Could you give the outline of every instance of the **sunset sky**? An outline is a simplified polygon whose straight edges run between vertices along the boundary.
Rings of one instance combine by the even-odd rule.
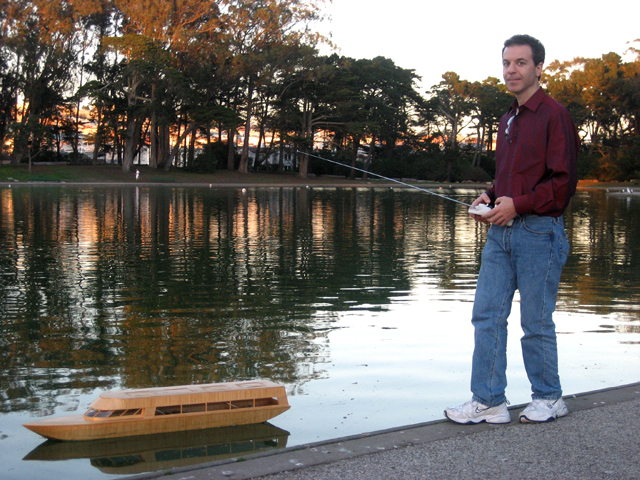
[[[560,0],[541,0],[537,2],[472,1],[466,0],[435,2],[415,0],[335,0],[325,8],[333,20],[322,24],[320,30],[326,34],[330,31],[332,40],[340,49],[339,54],[355,58],[372,58],[379,56],[389,57],[400,67],[414,70],[422,77],[421,90],[426,90],[440,82],[443,72],[454,71],[466,80],[479,81],[491,76],[501,78],[501,50],[504,40],[514,34],[527,33],[540,39],[547,50],[545,65],[555,59],[566,61],[580,56],[593,58],[612,51],[623,55],[630,45],[626,43],[640,38],[640,4],[626,0],[611,0],[603,2],[589,0],[577,3]],[[633,45],[640,49],[640,41]]]

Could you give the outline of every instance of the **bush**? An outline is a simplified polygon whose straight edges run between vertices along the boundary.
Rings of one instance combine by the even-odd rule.
[[[227,161],[227,146],[222,142],[213,142],[205,145],[202,152],[194,158],[193,162],[184,168],[187,171],[197,173],[211,173],[215,172],[219,165],[226,165]]]
[[[620,172],[620,176],[619,180],[625,181],[640,178],[640,137],[633,137],[630,141],[628,147],[618,154],[617,164]]]
[[[492,174],[495,170],[495,161],[488,156],[482,156],[479,167],[471,167],[472,156],[459,151],[446,150],[442,151],[436,148],[428,150],[414,151],[407,147],[398,146],[385,156],[375,157],[370,168],[372,174],[369,178],[374,178],[378,175],[394,179],[407,178],[439,182],[457,182],[468,181],[485,183],[492,180]],[[311,157],[309,167],[310,172],[318,176],[323,175],[343,175],[347,177],[350,172],[349,168],[338,165]],[[350,164],[349,152],[340,152],[335,154],[327,150],[317,152],[318,156],[345,164]],[[361,169],[365,168],[363,162],[359,161],[356,166]],[[356,177],[361,177],[362,173],[358,172]]]
[[[469,165],[463,168],[460,174],[462,181],[469,181],[475,183],[484,183],[491,182],[492,178],[483,168],[479,167],[474,167]]]
[[[74,158],[73,153],[70,153],[62,156],[61,160],[67,161],[71,165],[88,165],[92,164],[92,158],[84,154],[80,153]]]

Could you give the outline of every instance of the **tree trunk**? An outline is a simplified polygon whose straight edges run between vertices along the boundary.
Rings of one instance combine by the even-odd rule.
[[[308,148],[313,149],[313,126],[312,122],[313,114],[311,110],[307,110],[303,112],[302,129],[304,138],[308,140],[307,143],[310,145],[305,147],[306,150]],[[307,178],[308,168],[308,154],[303,154],[300,160],[299,173],[298,177],[305,179]]]
[[[247,111],[245,127],[245,132],[242,153],[238,170],[241,173],[248,173],[249,144],[251,132],[251,119],[253,103],[253,94],[254,84],[253,77],[250,77],[247,98]]]
[[[191,134],[189,144],[187,160],[187,166],[192,166],[194,162],[195,152],[195,144],[198,130],[197,126]]]
[[[280,173],[284,172],[284,140],[281,136],[279,143],[279,153],[278,168],[278,172]]]
[[[178,156],[180,152],[180,146],[184,141],[194,130],[198,128],[198,125],[195,123],[191,123],[190,125],[186,126],[185,130],[177,140],[170,157],[169,161],[165,164],[164,169],[165,171],[169,171],[170,168],[175,161]]]
[[[235,129],[231,128],[228,133],[228,145],[227,166],[227,170],[232,171],[235,169],[235,149],[234,142],[236,133]]]
[[[142,80],[136,76],[128,80],[127,97],[128,110],[127,117],[127,123],[125,137],[124,157],[122,161],[122,168],[123,172],[130,172],[133,164],[133,160],[135,153],[140,133],[142,122],[137,120],[134,112],[135,106],[137,102],[136,98],[137,90]]]
[[[307,178],[308,163],[308,156],[306,153],[302,153],[300,158],[299,177],[302,178]]]
[[[158,161],[159,145],[159,136],[157,120],[157,116],[156,112],[152,112],[151,118],[150,133],[149,135],[150,139],[149,168],[153,169],[157,168]]]
[[[138,120],[132,115],[131,115],[127,122],[127,127],[126,131],[124,155],[122,166],[122,172],[130,172],[132,167],[135,154],[142,127],[142,121]]]
[[[372,136],[371,141],[369,145],[369,151],[367,155],[367,157],[365,161],[364,170],[368,171],[372,163],[374,150],[375,150],[375,136]],[[363,174],[363,180],[369,179],[368,178],[368,173],[366,172],[364,173]]]
[[[352,169],[350,170],[349,177],[351,180],[355,179],[356,170],[353,169],[357,166],[356,165],[358,150],[360,146],[360,135],[353,135],[352,154],[352,158],[351,165]]]
[[[480,163],[481,151],[481,146],[484,145],[483,136],[480,124],[477,127],[477,133],[476,144],[474,154],[472,161],[472,167],[478,167]]]
[[[96,111],[97,115],[96,120],[96,131],[94,139],[94,147],[92,157],[92,164],[95,165],[98,163],[98,158],[101,142],[102,144],[102,133],[103,129],[102,124],[102,106],[97,104]]]

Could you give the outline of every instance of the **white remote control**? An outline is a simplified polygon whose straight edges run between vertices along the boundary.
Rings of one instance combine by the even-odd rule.
[[[481,203],[475,206],[470,207],[468,211],[470,214],[479,215],[483,215],[491,211],[492,209],[489,205]]]
[[[479,204],[474,207],[473,206],[469,208],[468,212],[475,215],[479,215],[482,216],[487,213],[491,211],[492,209],[489,205],[485,204]],[[513,220],[511,220],[505,225],[510,226],[514,225],[513,224]]]

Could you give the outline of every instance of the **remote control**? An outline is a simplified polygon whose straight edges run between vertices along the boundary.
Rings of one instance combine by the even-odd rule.
[[[469,213],[482,216],[487,213],[491,211],[492,209],[489,205],[485,204],[479,204],[474,207],[473,206],[468,209]],[[506,226],[512,226],[513,224],[513,220],[509,220],[511,221],[507,222]]]
[[[474,207],[473,206],[468,209],[469,213],[477,215],[483,215],[491,211],[491,207],[489,205],[485,204],[479,204]]]

